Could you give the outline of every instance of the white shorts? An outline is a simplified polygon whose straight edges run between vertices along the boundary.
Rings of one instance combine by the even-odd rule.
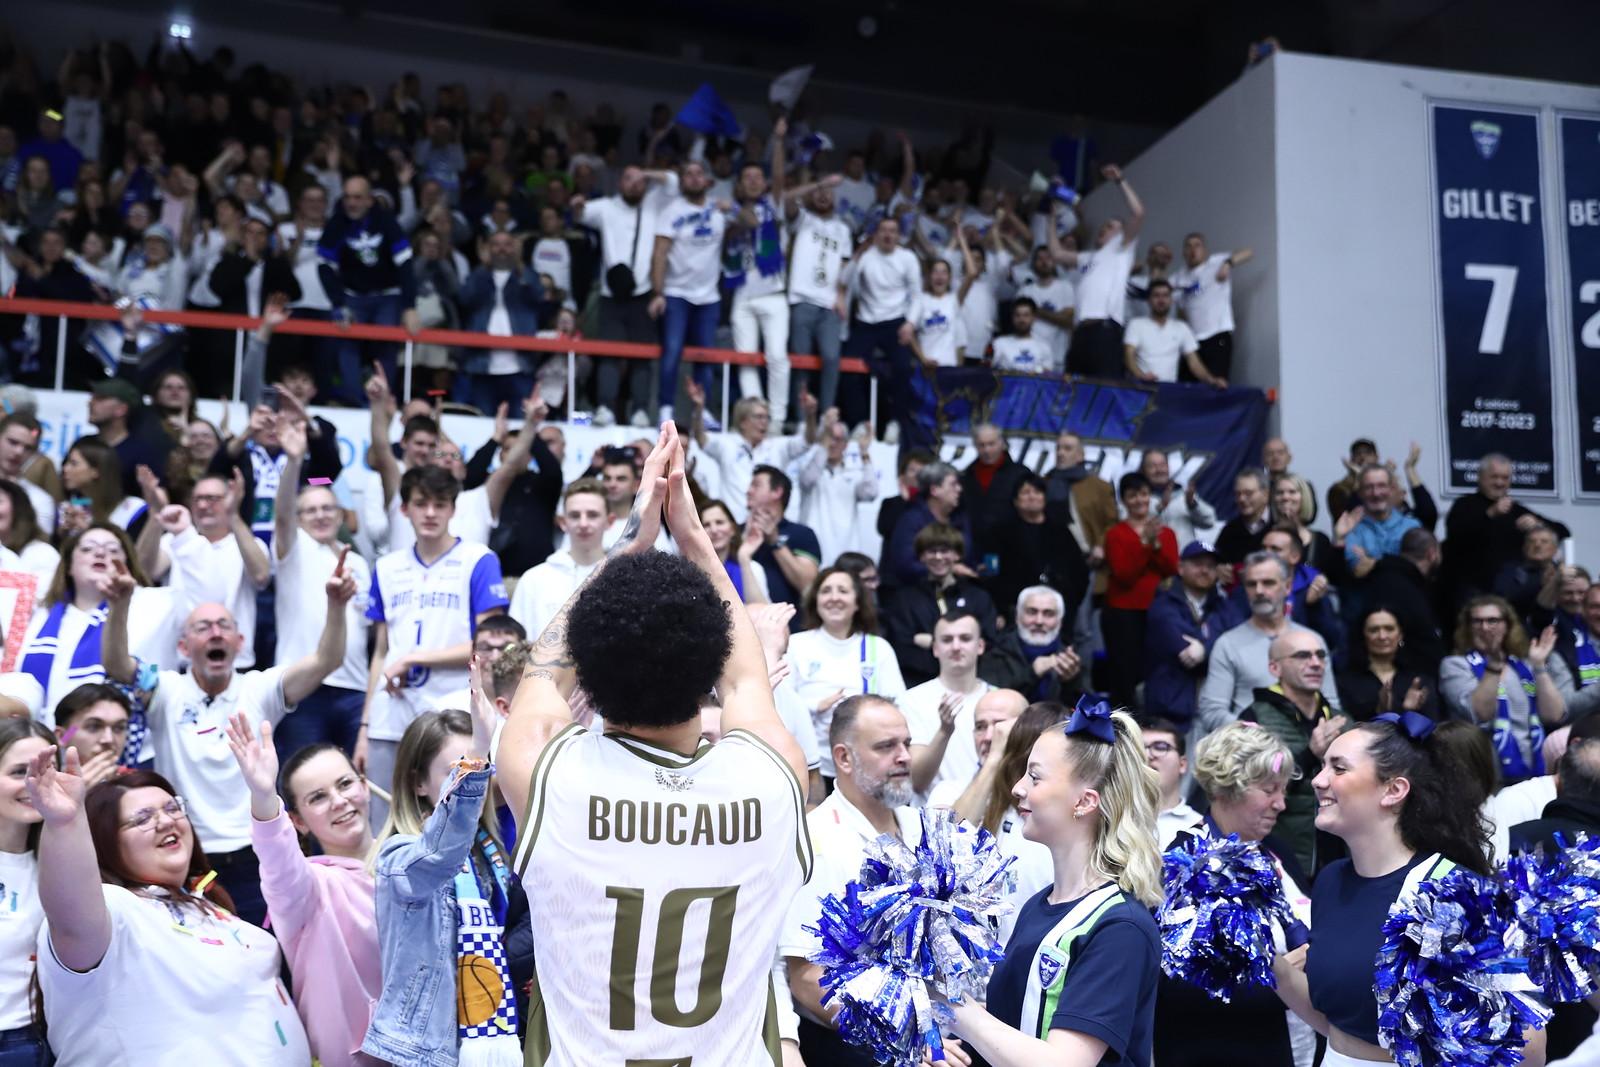
[[[1375,1061],[1355,1058],[1334,1050],[1330,1045],[1326,1050],[1320,1067],[1366,1067],[1375,1062],[1394,1062],[1392,1061]]]

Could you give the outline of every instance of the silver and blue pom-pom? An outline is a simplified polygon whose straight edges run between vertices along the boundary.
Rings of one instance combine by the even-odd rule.
[[[1499,881],[1459,867],[1440,878],[1421,883],[1414,894],[1403,895],[1389,911],[1375,975],[1379,1038],[1401,1067],[1451,1067],[1467,1063],[1483,1067],[1509,1067],[1521,1062],[1528,1031],[1542,1028],[1550,1016],[1529,973],[1525,937],[1517,923],[1509,894]]]
[[[1582,835],[1576,845],[1546,853],[1544,849],[1512,855],[1505,864],[1505,877],[1517,919],[1526,940],[1531,978],[1553,1003],[1566,1003],[1584,999],[1600,988],[1600,835]]]
[[[1274,860],[1258,844],[1230,835],[1225,838],[1187,837],[1163,856],[1164,899],[1156,914],[1162,937],[1162,968],[1167,975],[1189,982],[1213,998],[1227,1002],[1244,987],[1276,988],[1271,962],[1278,951],[1274,938],[1274,926],[1282,926],[1289,949],[1306,942],[1306,930],[1290,910]]]
[[[993,964],[1003,958],[996,922],[1012,908],[1006,897],[1013,884],[1012,859],[1002,855],[992,834],[964,822],[947,809],[923,809],[921,841],[910,845],[888,834],[868,843],[859,878],[848,884],[843,894],[824,897],[818,926],[806,928],[820,937],[821,947],[810,959],[823,967],[824,1006],[840,1006],[835,1022],[844,1040],[867,1049],[879,1063],[909,1066],[920,1062],[926,1048],[936,1060],[944,1059],[940,1025],[949,1021],[940,999],[953,1002],[984,993]]]

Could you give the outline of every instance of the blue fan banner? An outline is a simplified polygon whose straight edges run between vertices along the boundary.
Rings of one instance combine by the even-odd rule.
[[[1562,116],[1558,119],[1565,240],[1568,265],[1570,338],[1574,360],[1575,435],[1579,495],[1600,499],[1600,116]]]

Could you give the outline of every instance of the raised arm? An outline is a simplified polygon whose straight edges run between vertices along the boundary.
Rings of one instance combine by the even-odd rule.
[[[514,438],[499,467],[491,473],[485,483],[491,516],[498,521],[502,504],[515,478],[526,471],[532,453],[533,441],[548,409],[536,387],[534,391],[524,402],[524,420],[519,432]]]
[[[137,582],[120,561],[113,561],[114,573],[106,582],[103,592],[107,602],[107,618],[102,630],[101,647],[102,664],[108,678],[125,685],[133,684],[137,670],[136,664],[128,650],[128,610],[132,594],[137,587]]]
[[[280,426],[279,433],[280,443],[285,456],[285,464],[281,473],[275,497],[273,547],[276,558],[281,561],[286,557],[295,537],[300,475],[307,446],[306,423],[285,420]]]
[[[757,633],[722,563],[712,546],[685,484],[683,447],[670,423],[663,430],[663,438],[671,453],[665,487],[667,491],[667,526],[682,555],[707,575],[717,594],[730,606],[732,619],[732,648],[717,687],[723,705],[722,722],[724,733],[737,729],[747,730],[776,750],[792,770],[803,792],[808,777],[805,756],[779,717],[774,703],[766,661]]]
[[[272,577],[271,564],[261,540],[255,536],[250,526],[239,513],[239,506],[244,494],[242,473],[236,467],[229,481],[229,489],[224,504],[229,516],[230,528],[240,551],[247,577],[257,590],[264,589]]]
[[[1102,169],[1103,176],[1119,186],[1127,206],[1128,214],[1123,230],[1123,243],[1128,246],[1136,239],[1142,229],[1145,216],[1145,211],[1142,202],[1126,179],[1118,166],[1109,164]]]
[[[660,318],[664,313],[666,305],[664,289],[668,254],[672,243],[672,238],[665,235],[657,235],[652,253],[651,270],[651,297],[647,309],[652,318]]]
[[[780,116],[774,124],[771,137],[772,160],[771,165],[771,195],[775,204],[782,203],[786,183],[785,166],[786,162],[785,151],[785,142],[788,129],[786,118]]]
[[[368,462],[379,475],[383,490],[383,501],[385,508],[398,492],[400,479],[399,466],[389,446],[388,429],[390,419],[392,400],[385,374],[380,363],[374,363],[374,373],[365,386],[370,412],[370,440],[368,452]]]
[[[31,806],[42,815],[43,824],[38,843],[38,893],[49,927],[49,941],[58,961],[73,972],[87,972],[99,965],[110,946],[113,925],[105,901],[96,852],[83,804],[86,788],[76,748],[66,749],[64,768],[56,769],[56,749],[50,746],[37,754],[29,765],[25,786]]]
[[[346,572],[344,564],[350,546],[345,546],[333,573],[325,585],[326,605],[325,623],[317,646],[312,654],[291,663],[284,668],[283,685],[285,703],[292,706],[314,693],[328,675],[337,670],[344,660],[347,644],[347,605],[357,592],[356,580]]]
[[[1056,263],[1070,267],[1076,267],[1078,263],[1079,253],[1068,249],[1060,242],[1057,225],[1057,219],[1060,208],[1059,201],[1052,199],[1049,221],[1047,225],[1047,246],[1052,257]]]

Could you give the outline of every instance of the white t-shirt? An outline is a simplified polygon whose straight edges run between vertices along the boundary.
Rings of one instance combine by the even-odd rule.
[[[955,294],[950,291],[939,297],[922,291],[914,299],[909,319],[913,324],[922,352],[939,367],[953,367],[961,365],[960,350],[966,349],[967,341],[965,323]]]
[[[19,561],[24,572],[34,575],[38,579],[40,591],[47,590],[53,579],[60,562],[59,552],[47,542],[35,540],[25,545],[18,555]]]
[[[680,298],[699,306],[718,303],[722,245],[727,225],[727,216],[708,198],[698,205],[680,196],[672,200],[658,213],[656,226],[657,236],[671,239],[667,258],[663,291],[664,296]]]
[[[566,293],[571,293],[571,247],[565,240],[560,238],[542,238],[535,243],[532,258],[532,266],[536,273],[548,274],[557,288]]]
[[[296,251],[293,263],[294,276],[301,289],[301,298],[288,306],[294,308],[314,309],[326,311],[332,309],[320,277],[318,248],[323,226],[301,228],[301,242]],[[279,247],[287,249],[293,246],[296,232],[295,223],[291,220],[280,224],[277,228]]]
[[[509,614],[524,627],[530,641],[536,639],[560,609],[598,565],[598,561],[587,565],[579,565],[568,551],[562,549],[525,572],[517,584],[512,596]]]
[[[861,551],[862,547],[860,505],[877,499],[877,478],[867,459],[854,444],[847,445],[842,461],[835,467],[828,464],[825,446],[817,444],[807,455],[800,474],[801,521],[816,533],[822,554],[820,564],[829,566],[844,551]]]
[[[94,635],[88,635],[88,662],[74,667],[74,657],[90,626],[104,621],[101,609],[88,613],[71,604],[66,607],[53,642],[39,635],[48,619],[52,604],[40,601],[30,621],[16,670],[22,670],[30,653],[47,654],[50,658],[49,670],[44,687],[41,723],[54,727],[54,708],[63,697],[80,685],[104,681],[106,676]],[[155,663],[164,668],[174,668],[180,663],[171,626],[172,592],[167,587],[140,587],[135,589],[130,602],[128,636],[130,655],[144,662]]]
[[[1104,248],[1078,253],[1078,268],[1080,275],[1077,287],[1078,321],[1109,320],[1122,323],[1125,312],[1127,283],[1133,269],[1138,240],[1114,237]]]
[[[979,699],[993,687],[980,679],[973,690],[963,696],[961,707],[957,713],[953,732],[947,744],[943,760],[930,788],[946,781],[953,781],[963,790],[980,769],[973,736],[975,708]],[[912,745],[928,745],[934,740],[939,728],[939,704],[949,692],[938,677],[909,689],[898,703],[908,722]]]
[[[789,291],[791,304],[803,303],[830,309],[834,307],[843,270],[852,252],[850,228],[837,217],[823,218],[803,209],[796,220],[790,251],[790,272]]]
[[[792,634],[785,658],[790,665],[796,693],[812,714],[823,775],[832,777],[834,770],[828,736],[833,710],[816,711],[817,705],[825,698],[841,690],[844,697],[868,692],[896,701],[906,690],[894,651],[887,641],[874,635],[857,634],[840,641],[819,628]]]
[[[876,199],[874,183],[866,179],[852,179],[844,176],[835,190],[836,214],[845,222],[852,233],[859,233],[864,226],[869,211]]]
[[[315,652],[321,636],[327,608],[325,586],[339,560],[341,546],[321,544],[302,528],[296,528],[286,555],[277,560],[277,612],[284,624],[278,628],[276,662],[285,666]],[[356,582],[357,594],[346,604],[346,652],[341,666],[325,679],[324,684],[347,690],[366,691],[368,676],[366,597],[370,584],[370,569],[365,559],[352,551],[345,558],[346,571]]]
[[[12,480],[23,489],[34,509],[37,523],[46,536],[54,533],[56,522],[57,501],[43,488],[25,477]]]
[[[44,917],[38,894],[38,861],[32,850],[19,853],[0,852],[0,1031],[18,1029],[31,1024],[29,988],[34,969],[32,957],[38,944],[38,933]]]
[[[1136,318],[1126,326],[1123,343],[1134,348],[1138,367],[1142,371],[1155,374],[1157,380],[1164,382],[1177,382],[1179,365],[1183,355],[1197,351],[1197,341],[1188,324],[1169,315],[1164,323],[1158,323],[1152,318]]]
[[[173,594],[172,613],[180,620],[186,619],[189,613],[200,604],[219,603],[227,607],[245,640],[234,662],[237,669],[243,670],[254,666],[254,644],[257,588],[248,575],[239,545],[232,533],[213,543],[191,526],[177,535],[162,533],[161,546],[172,563],[168,580]]]
[[[842,896],[848,883],[859,878],[866,845],[881,836],[864,814],[836,790],[805,817],[813,854],[812,877],[790,900],[778,941],[778,955],[805,960],[820,947],[820,939],[804,927],[817,925],[821,916],[821,900],[831,894]],[[916,807],[903,806],[893,810],[901,840],[913,845],[921,841],[921,817]],[[810,1018],[805,1008],[796,1002],[796,1011]]]
[[[858,295],[857,316],[862,322],[870,324],[887,322],[908,317],[915,298],[922,290],[920,263],[914,253],[904,248],[898,248],[886,255],[873,245],[863,253],[857,264],[855,281]]]
[[[281,955],[276,939],[264,930],[224,912],[201,912],[193,906],[181,907],[116,886],[103,885],[111,926],[111,942],[99,964],[85,974],[69,970],[58,961],[50,944],[48,922],[40,928],[36,948],[50,1043],[62,1067],[95,1064],[204,1064],[219,1067],[305,1067],[312,1059],[302,1022],[279,978]]]
[[[1008,334],[994,338],[992,345],[993,358],[992,365],[995,370],[1042,375],[1058,372],[1059,368],[1050,345],[1035,335],[1024,337]]]
[[[767,465],[786,471],[792,461],[805,454],[809,447],[801,436],[769,436],[753,447],[738,433],[708,434],[702,450],[717,466],[721,475],[722,497],[738,524],[745,524],[748,514],[747,494],[756,466]]]
[[[1231,257],[1231,252],[1218,252],[1210,255],[1199,267],[1191,268],[1186,265],[1171,276],[1175,297],[1197,339],[1204,340],[1220,333],[1232,331],[1235,327],[1231,304],[1232,282],[1230,273],[1226,279],[1219,282],[1216,276],[1220,268]]]
[[[972,356],[981,356],[986,353],[995,333],[998,320],[998,301],[993,282],[987,274],[974,280],[961,303],[960,314],[967,338],[967,355]]]
[[[433,563],[423,565],[414,548],[381,556],[374,567],[367,608],[368,620],[387,624],[389,663],[417,649],[440,649],[471,642],[479,615],[508,605],[498,558],[485,545],[459,540]],[[373,695],[369,709],[369,738],[398,741],[413,718],[434,706],[436,699],[469,684],[466,663],[451,667],[413,667],[402,691],[394,695],[383,689]]]
[[[187,800],[189,820],[202,847],[211,855],[236,851],[250,845],[250,798],[228,744],[225,730],[231,715],[243,712],[256,730],[263,719],[277,725],[290,710],[283,691],[284,666],[234,675],[226,691],[213,697],[202,691],[192,674],[162,670],[146,708],[157,772],[164,774]]]
[[[1048,280],[1036,278],[1019,291],[1018,296],[1030,298],[1042,309],[1054,312],[1061,312],[1073,309],[1076,303],[1075,288],[1070,279],[1059,274]],[[1040,317],[1036,317],[1032,330],[1034,337],[1049,344],[1056,364],[1064,363],[1071,331],[1058,326]]]
[[[662,207],[677,194],[677,176],[673,174],[664,182],[651,182],[639,205],[629,205],[619,195],[586,202],[581,216],[584,224],[600,231],[602,252],[601,290],[603,296],[636,295],[649,292],[651,285],[651,268],[656,232],[656,221]],[[635,287],[633,294],[612,294],[605,273],[619,263],[631,264]]]

